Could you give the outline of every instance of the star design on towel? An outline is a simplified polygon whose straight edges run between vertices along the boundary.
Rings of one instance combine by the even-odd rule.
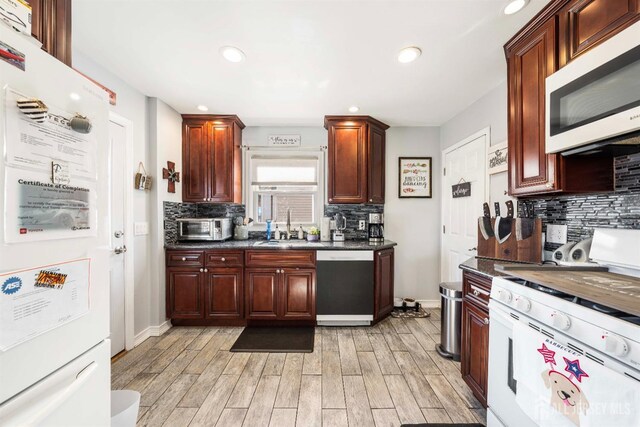
[[[551,350],[547,348],[545,344],[543,343],[541,348],[536,350],[541,354],[542,354],[544,358],[544,362],[547,363],[556,364],[555,359],[555,354],[556,352]]]
[[[566,364],[565,370],[571,374],[580,382],[582,377],[590,377],[585,371],[581,369],[579,359],[571,361],[565,357],[563,357]]]

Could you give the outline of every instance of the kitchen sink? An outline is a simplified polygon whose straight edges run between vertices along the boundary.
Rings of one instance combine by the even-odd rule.
[[[274,240],[269,241],[261,241],[257,242],[252,246],[257,247],[266,247],[281,248],[285,249],[290,248],[306,248],[323,247],[323,244],[320,242],[309,242],[305,240],[302,241],[298,240],[279,240],[281,241]]]

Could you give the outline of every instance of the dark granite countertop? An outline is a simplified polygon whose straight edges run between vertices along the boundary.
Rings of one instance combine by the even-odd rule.
[[[525,263],[518,263],[511,261],[474,257],[459,265],[460,268],[486,277],[491,278],[499,276],[508,276],[509,274],[495,270],[495,265],[522,264],[527,264]]]
[[[165,243],[165,249],[176,250],[203,250],[226,249],[238,249],[236,250],[251,249],[280,250],[380,250],[394,247],[398,243],[386,239],[384,243],[376,244],[371,244],[366,240],[348,240],[344,242],[311,242],[295,240],[290,240],[286,241],[282,240],[277,243],[268,243],[264,240],[229,240],[222,242],[175,242]]]

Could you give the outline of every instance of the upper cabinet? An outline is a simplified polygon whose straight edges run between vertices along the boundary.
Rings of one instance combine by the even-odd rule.
[[[505,45],[508,70],[509,193],[517,197],[547,193],[572,193],[612,191],[614,187],[613,178],[613,161],[611,157],[578,156],[564,157],[558,154],[547,155],[545,142],[545,79],[580,55],[623,30],[640,18],[638,8],[640,0],[554,0]]]
[[[384,203],[385,191],[385,132],[389,126],[369,116],[325,116],[325,127],[328,131],[328,203],[333,204],[350,204],[371,203],[380,204]]]
[[[72,59],[71,16],[71,10],[72,4],[71,0],[29,0],[28,2],[32,8],[32,35],[43,44],[41,48],[67,65],[71,66]]]
[[[183,202],[220,203],[241,203],[242,195],[242,130],[245,126],[237,116],[227,115],[223,116],[209,115],[183,115]]]

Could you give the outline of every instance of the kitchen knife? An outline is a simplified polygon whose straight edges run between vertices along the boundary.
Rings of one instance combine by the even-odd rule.
[[[496,217],[496,221],[495,228],[497,230],[496,237],[500,244],[504,243],[510,236],[512,231],[513,221],[513,202],[509,200],[506,202],[507,208],[507,217]]]
[[[494,232],[491,223],[490,212],[488,203],[485,202],[483,205],[483,216],[479,218],[478,222],[481,233],[485,240],[487,240],[492,237],[494,237]]]
[[[497,238],[498,232],[498,228],[500,217],[500,206],[499,202],[494,202],[495,217],[494,228],[494,236],[496,236]]]
[[[533,217],[533,208],[527,203],[523,201],[523,218],[516,218],[516,239],[520,241],[530,238],[533,234],[534,229],[535,221]]]

